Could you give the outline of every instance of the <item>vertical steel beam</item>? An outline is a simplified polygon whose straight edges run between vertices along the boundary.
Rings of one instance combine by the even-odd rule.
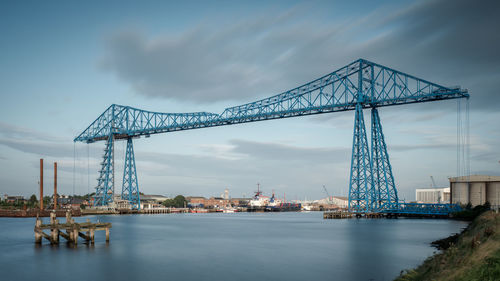
[[[140,197],[136,169],[132,138],[129,137],[127,140],[127,145],[125,157],[124,170],[123,179],[122,192],[121,196],[123,200],[128,200],[133,210],[134,209],[140,210]]]
[[[365,126],[362,107],[360,103],[356,105],[354,128],[352,153],[350,177],[349,190],[349,198],[348,207],[350,212],[368,212],[374,210],[373,193],[373,189],[372,170]]]
[[[371,113],[372,124],[371,125],[371,145],[372,151],[371,153],[372,157],[371,161],[373,165],[373,175],[376,194],[376,208],[379,210],[397,209],[398,203],[398,197],[391,166],[380,119],[377,108],[373,106]]]
[[[103,159],[98,180],[98,184],[96,188],[96,193],[94,197],[94,206],[104,206],[108,204],[113,201],[114,179],[114,160],[113,162],[114,154],[114,137],[112,132],[106,140],[106,145],[104,151]]]

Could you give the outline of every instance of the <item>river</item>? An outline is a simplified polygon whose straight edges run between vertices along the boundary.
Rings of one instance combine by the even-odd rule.
[[[403,269],[412,268],[421,263],[436,250],[428,244],[432,241],[460,231],[466,226],[465,222],[437,219],[362,219],[324,220],[321,212],[299,213],[284,213],[186,214],[95,216],[76,218],[76,221],[92,220],[112,223],[110,244],[105,243],[104,233],[97,232],[95,246],[86,245],[81,239],[77,247],[70,247],[64,242],[57,246],[51,246],[45,239],[42,246],[35,245],[33,230],[35,220],[31,218],[0,218],[0,280],[139,280],[302,280],[393,280]]]

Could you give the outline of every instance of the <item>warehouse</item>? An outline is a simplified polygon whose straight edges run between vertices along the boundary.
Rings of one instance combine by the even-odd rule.
[[[500,202],[500,176],[474,175],[468,176],[449,178],[451,193],[451,203],[455,203],[466,204],[470,203],[473,207],[479,205],[489,202],[494,209],[498,209]]]

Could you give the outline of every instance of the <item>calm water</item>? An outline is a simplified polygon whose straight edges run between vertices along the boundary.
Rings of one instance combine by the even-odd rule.
[[[101,221],[112,222],[111,241],[108,245],[104,242],[104,233],[97,234],[95,247],[82,242],[75,248],[68,247],[65,243],[51,247],[45,240],[42,247],[35,246],[33,233],[34,219],[0,218],[0,280],[64,280],[293,280],[392,280],[403,269],[416,266],[435,251],[429,244],[433,240],[446,237],[460,230],[467,225],[462,222],[442,220],[401,219],[393,220],[381,219],[323,220],[320,212],[305,213],[175,214],[154,215],[100,216]],[[82,217],[75,220],[82,221],[88,218],[95,222],[97,217]]]

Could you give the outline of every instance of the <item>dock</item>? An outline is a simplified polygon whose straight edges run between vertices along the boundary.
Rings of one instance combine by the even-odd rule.
[[[351,218],[353,217],[353,213],[340,211],[337,211],[333,212],[324,212],[323,214],[323,218],[326,219],[344,219]]]
[[[70,211],[66,212],[66,223],[59,223],[55,211],[50,214],[50,224],[43,224],[43,220],[38,217],[37,218],[34,230],[35,234],[35,243],[41,244],[44,237],[46,239],[52,244],[58,244],[61,236],[68,242],[74,245],[78,245],[78,238],[80,237],[86,240],[86,242],[93,244],[95,243],[95,231],[106,231],[106,242],[109,242],[111,223],[91,223],[89,219],[83,223],[76,223],[73,219]],[[50,234],[45,233],[44,230],[50,230]]]

